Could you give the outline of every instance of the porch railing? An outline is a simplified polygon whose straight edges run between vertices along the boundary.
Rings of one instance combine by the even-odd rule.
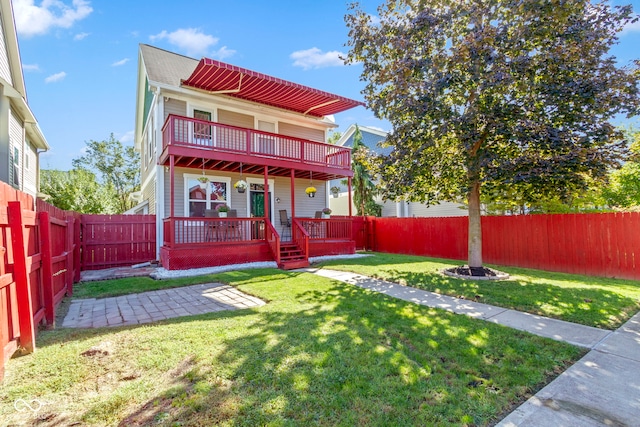
[[[175,217],[163,219],[164,237],[164,246],[172,248],[173,247],[200,244],[211,244],[247,242],[265,240],[265,218],[205,218],[183,217]]]
[[[350,170],[351,165],[349,148],[250,129],[238,127],[180,116],[169,115],[163,127],[163,149],[170,145],[176,145],[213,150],[230,153],[293,161],[309,164],[333,167],[341,169]]]
[[[304,228],[307,232],[311,241],[324,240],[352,240],[352,221],[350,218],[328,219],[297,218],[302,228]]]
[[[280,250],[280,237],[271,222],[267,219],[265,228],[266,234],[266,240],[269,245],[272,254],[277,264],[280,264],[281,259],[280,256],[281,255]]]
[[[309,235],[307,231],[302,225],[299,220],[294,218],[292,222],[292,239],[294,242],[303,252],[305,259],[308,259],[309,253]]]

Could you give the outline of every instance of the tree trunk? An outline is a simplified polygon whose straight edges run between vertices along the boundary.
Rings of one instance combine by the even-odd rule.
[[[482,239],[481,222],[480,199],[480,182],[476,181],[471,183],[471,187],[468,196],[468,207],[469,211],[468,224],[468,264],[471,269],[478,268],[482,268]]]

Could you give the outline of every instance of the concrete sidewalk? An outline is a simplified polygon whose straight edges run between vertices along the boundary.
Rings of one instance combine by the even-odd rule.
[[[614,332],[528,314],[457,298],[449,297],[352,273],[324,269],[308,268],[294,271],[303,271],[348,283],[393,297],[427,306],[440,308],[456,313],[466,315],[590,349],[589,353],[500,422],[498,426],[582,427],[599,426],[640,426],[640,312]]]

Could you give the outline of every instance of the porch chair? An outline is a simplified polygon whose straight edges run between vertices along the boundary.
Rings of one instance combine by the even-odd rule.
[[[205,235],[205,241],[213,241],[213,237],[217,230],[217,221],[206,221],[205,226],[206,226]],[[204,218],[218,218],[219,216],[217,211],[213,209],[205,209],[204,214]]]
[[[292,238],[291,231],[291,221],[288,216],[286,210],[279,210],[280,222],[280,224],[282,228],[282,239],[283,241],[287,230],[289,231],[289,236],[290,240]]]
[[[233,239],[236,240],[241,240],[241,221],[228,221],[228,226],[231,230]],[[229,209],[227,217],[230,218],[236,218],[238,217],[237,210],[235,209]]]
[[[311,222],[311,230],[310,230],[312,237],[317,238],[321,237],[322,232],[322,228],[326,225],[320,222]],[[314,218],[315,219],[322,219],[322,211],[315,211]]]

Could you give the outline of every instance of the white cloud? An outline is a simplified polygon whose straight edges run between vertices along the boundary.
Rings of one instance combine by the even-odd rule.
[[[133,142],[134,138],[134,130],[129,130],[131,131],[128,131],[124,134],[119,137],[118,140],[122,143],[128,143]]]
[[[111,66],[115,67],[124,65],[125,64],[131,59],[127,58],[124,58],[124,59],[117,61],[111,64]]]
[[[48,83],[57,82],[65,78],[66,76],[66,72],[60,72],[49,76],[45,78],[45,83]]]
[[[343,60],[339,58],[342,56],[347,56],[343,53],[338,51],[331,51],[323,53],[320,49],[314,47],[310,49],[293,52],[289,57],[294,60],[293,65],[301,67],[306,70],[312,68],[319,68],[344,65]]]
[[[622,30],[622,34],[630,33],[635,32],[640,32],[640,20],[636,21],[637,22],[627,24]]]
[[[212,57],[217,58],[221,60],[223,60],[232,56],[236,53],[236,50],[228,49],[227,46],[224,46],[212,53]]]
[[[38,64],[22,64],[22,67],[23,71],[28,72],[37,72],[41,71]]]
[[[187,28],[185,29],[179,29],[170,33],[165,30],[158,34],[150,36],[151,41],[167,39],[169,43],[178,47],[186,52],[186,54],[190,56],[205,55],[210,47],[218,43],[219,39],[210,35],[205,34],[198,29],[192,28]]]
[[[72,0],[72,7],[59,0],[43,0],[39,6],[35,5],[33,0],[13,0],[13,6],[17,30],[20,35],[28,37],[45,34],[52,28],[70,28],[75,22],[83,19],[89,15],[93,10],[90,6],[89,2],[85,0]]]
[[[90,33],[82,32],[83,33],[79,33],[74,36],[74,40],[78,41],[83,39],[90,35]]]

